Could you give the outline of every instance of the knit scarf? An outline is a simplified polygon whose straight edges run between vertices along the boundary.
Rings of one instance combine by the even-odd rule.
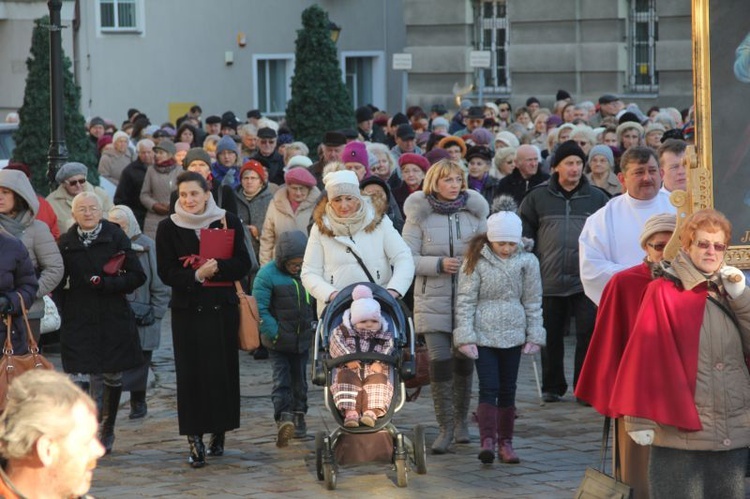
[[[2,214],[0,214],[0,226],[7,232],[19,239],[20,237],[33,220],[33,216],[27,216],[32,214],[27,210],[21,210],[13,216]]]
[[[170,216],[171,219],[178,227],[195,230],[199,237],[200,230],[206,228],[215,221],[221,219],[226,215],[226,211],[217,206],[212,196],[208,196],[208,200],[202,213],[196,214],[189,213],[182,208],[180,202],[175,203],[175,213]]]
[[[267,185],[264,185],[263,187],[254,194],[250,196],[247,192],[242,189],[240,189],[241,192],[245,198],[248,202],[252,202],[255,198],[267,189]]]
[[[89,247],[98,237],[102,229],[102,224],[100,221],[97,226],[93,229],[88,231],[84,230],[79,226],[77,226],[77,230],[79,238],[82,243],[85,247]]]
[[[238,172],[238,168],[234,166],[230,167],[227,167],[217,162],[213,165],[212,172],[214,182],[220,185],[226,184],[231,185],[232,188],[236,188],[240,185]]]
[[[468,194],[466,191],[462,191],[456,199],[452,201],[444,201],[438,200],[436,196],[432,194],[425,196],[433,211],[438,214],[445,215],[450,215],[455,213],[465,207],[468,199]]]
[[[162,174],[167,174],[171,172],[176,167],[176,163],[173,157],[166,160],[155,164],[154,167],[156,171]]]
[[[468,184],[469,188],[481,193],[485,183],[489,175],[488,174],[484,174],[481,179],[477,179],[473,177],[469,176],[468,179]]]
[[[325,207],[328,220],[330,226],[335,235],[340,236],[347,236],[351,237],[362,229],[367,224],[367,209],[364,202],[360,200],[360,205],[358,211],[346,218],[338,217],[329,202]]]

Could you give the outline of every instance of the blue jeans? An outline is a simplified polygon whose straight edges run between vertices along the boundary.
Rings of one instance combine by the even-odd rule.
[[[518,373],[520,362],[522,346],[505,349],[478,346],[479,357],[475,362],[479,386],[479,403],[486,403],[496,407],[505,408],[514,406]]]
[[[306,375],[309,352],[297,353],[284,353],[269,349],[269,357],[272,363],[273,377],[272,401],[274,406],[274,419],[278,421],[282,412],[290,413],[295,412],[301,412],[306,413],[308,408],[307,401],[307,394],[308,388]]]

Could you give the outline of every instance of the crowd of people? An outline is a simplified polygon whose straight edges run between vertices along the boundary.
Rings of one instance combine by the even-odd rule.
[[[87,181],[87,165],[67,162],[56,174],[57,188],[46,199],[33,193],[27,166],[13,161],[0,175],[0,244],[5,246],[0,273],[0,313],[18,316],[20,295],[37,321],[44,315],[42,299],[51,292],[63,317],[60,337],[64,371],[97,403],[102,452],[111,452],[121,390],[131,391],[131,419],[147,415],[146,380],[151,353],[159,346],[160,322],[170,308],[176,374],[179,433],[188,437],[190,466],[199,468],[224,453],[227,432],[240,427],[237,282],[258,298],[263,348],[269,352],[274,378],[272,396],[279,448],[307,435],[307,365],[315,321],[343,289],[360,282],[376,284],[413,310],[415,332],[427,342],[429,378],[439,432],[430,449],[444,455],[455,444],[468,444],[474,370],[478,378],[479,460],[520,463],[512,444],[516,417],[515,392],[521,355],[541,352],[543,400],[555,404],[574,391],[575,401],[616,419],[624,476],[642,497],[703,497],[741,497],[750,433],[745,422],[750,379],[742,352],[750,352],[749,295],[741,272],[723,261],[732,230],[724,215],[709,209],[694,214],[683,225],[676,257],[661,259],[677,223],[669,192],[687,188],[686,150],[693,137],[692,112],[658,107],[645,112],[609,93],[592,102],[575,102],[562,90],[548,109],[533,96],[514,111],[507,99],[476,105],[465,99],[452,117],[442,105],[389,114],[369,105],[353,111],[353,129],[327,130],[315,154],[284,125],[250,110],[243,124],[232,111],[204,118],[198,105],[175,122],[153,125],[145,114],[133,108],[119,128],[98,117],[87,126],[99,155],[99,173],[117,186],[114,198]],[[376,361],[339,369],[334,396],[345,427],[373,426],[387,411],[393,388]],[[358,289],[343,322],[332,334],[331,355],[344,355],[369,343],[385,352],[393,351],[380,307],[368,289]],[[565,377],[564,336],[575,330],[574,377]],[[229,235],[222,254],[207,252],[217,233]],[[696,481],[679,480],[660,470],[689,468]],[[22,352],[24,331],[20,322],[14,343]],[[715,480],[717,470],[731,470],[731,481]]]

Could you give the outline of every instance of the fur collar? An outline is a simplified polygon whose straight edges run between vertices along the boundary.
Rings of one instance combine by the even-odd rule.
[[[368,215],[371,219],[364,228],[365,233],[370,233],[374,231],[380,223],[385,215],[387,204],[374,200],[369,196],[362,195],[363,199],[367,205]],[[325,207],[328,201],[327,193],[324,191],[318,200],[313,211],[312,217],[321,234],[330,237],[335,237],[335,235],[327,223],[327,219]]]
[[[407,198],[404,204],[404,210],[405,218],[418,224],[422,222],[434,213],[423,191],[416,191]],[[480,219],[486,219],[489,214],[489,207],[483,196],[479,193],[469,188],[467,201],[465,207],[460,211],[467,211],[474,216]]]

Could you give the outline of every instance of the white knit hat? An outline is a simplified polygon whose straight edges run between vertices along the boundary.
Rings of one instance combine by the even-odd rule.
[[[341,170],[328,173],[324,178],[324,182],[327,195],[329,201],[339,196],[346,195],[352,196],[361,199],[358,176],[353,171],[347,170]]]
[[[487,237],[490,242],[509,242],[521,244],[522,230],[522,223],[520,218],[515,213],[508,211],[500,211],[490,216],[487,220]]]
[[[351,324],[355,325],[360,322],[367,320],[375,320],[381,323],[381,308],[379,303],[373,297],[372,291],[367,286],[359,285],[354,288],[352,295],[353,301],[350,308],[350,316]]]

